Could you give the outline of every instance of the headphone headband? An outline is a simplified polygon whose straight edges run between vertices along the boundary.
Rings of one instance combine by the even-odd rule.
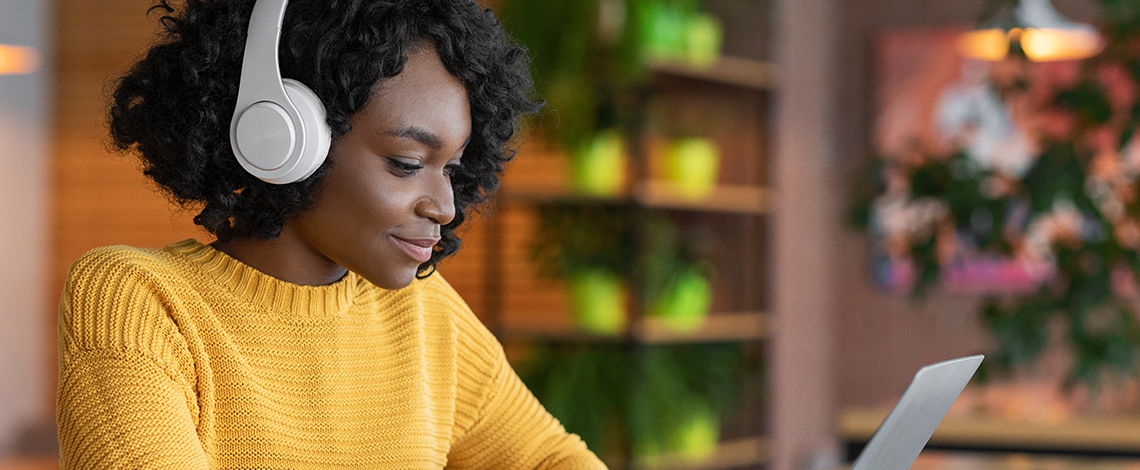
[[[268,101],[289,103],[281,78],[278,53],[280,36],[285,12],[289,0],[257,0],[252,11],[243,59],[237,105],[237,109],[243,109],[259,101]]]

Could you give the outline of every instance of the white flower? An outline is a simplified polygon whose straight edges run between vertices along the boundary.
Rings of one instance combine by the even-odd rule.
[[[984,81],[971,80],[967,79],[947,87],[939,97],[935,110],[935,134],[944,136],[946,140],[964,148],[968,156],[982,166],[1021,179],[1032,165],[1037,155],[1034,143],[1014,118],[1013,112]],[[963,75],[970,75],[965,70]]]
[[[1140,137],[1140,129],[1138,128],[1129,141],[1121,150],[1121,170],[1128,178],[1133,180],[1140,176]]]
[[[946,204],[943,200],[931,197],[912,200],[901,197],[888,197],[884,196],[876,200],[873,207],[873,219],[878,230],[888,237],[904,235],[909,240],[924,240],[930,236],[936,223],[944,219],[949,212]]]
[[[1075,241],[1080,239],[1085,227],[1083,216],[1071,201],[1067,199],[1059,199],[1054,202],[1052,210],[1031,222],[1027,231],[1024,248],[1027,256],[1031,259],[1052,262],[1054,258],[1053,246],[1059,241]]]

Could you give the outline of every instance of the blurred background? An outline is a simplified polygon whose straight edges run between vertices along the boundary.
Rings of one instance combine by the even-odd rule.
[[[1140,327],[1137,322],[1140,233],[1140,140],[1140,0],[485,0],[532,54],[538,89],[548,106],[526,125],[520,151],[496,197],[467,228],[463,250],[439,269],[503,343],[513,365],[542,402],[613,468],[694,468],[833,469],[850,462],[922,365],[971,354],[988,354],[983,369],[959,399],[914,469],[1140,469]],[[211,241],[190,222],[193,213],[170,206],[143,178],[131,156],[107,152],[104,113],[109,84],[153,42],[157,24],[148,0],[0,0],[0,243],[0,444],[0,468],[54,468],[55,309],[68,266],[89,248],[113,244],[158,247],[190,237]]]

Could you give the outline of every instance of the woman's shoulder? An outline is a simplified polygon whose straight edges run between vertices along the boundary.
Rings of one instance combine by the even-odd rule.
[[[69,270],[69,277],[88,275],[94,272],[108,272],[160,271],[171,269],[173,261],[177,258],[176,248],[189,243],[198,243],[192,240],[187,240],[179,243],[172,244],[163,249],[153,248],[143,248],[124,245],[117,245],[105,246],[92,249],[83,254],[78,260],[74,262]]]
[[[178,292],[186,291],[193,284],[191,268],[176,247],[193,241],[189,240],[161,248],[144,248],[122,245],[107,246],[91,249],[71,265],[64,288],[62,301],[76,314],[89,310],[93,313],[124,306],[127,302],[140,302],[158,308],[171,304]]]
[[[169,333],[177,330],[166,312],[173,303],[171,285],[178,282],[177,255],[166,249],[142,248],[120,245],[95,248],[85,253],[71,266],[59,307],[60,342],[67,350],[144,350],[158,354],[163,348],[147,342],[147,338],[173,338]]]

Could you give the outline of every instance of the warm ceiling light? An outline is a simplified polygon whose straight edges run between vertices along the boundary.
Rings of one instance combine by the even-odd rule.
[[[998,28],[971,30],[962,34],[959,38],[960,49],[966,57],[990,61],[998,61],[1004,59],[1008,54],[1010,41],[1005,30]]]
[[[965,56],[970,58],[993,61],[1005,59],[1012,43],[1018,43],[1028,59],[1036,61],[1078,60],[1097,55],[1104,47],[1104,41],[1096,29],[1089,25],[1072,22],[1061,16],[1047,0],[1017,0],[1012,17],[996,18],[992,19],[989,27],[964,33],[959,40],[960,49]]]
[[[1103,41],[1097,32],[1089,27],[1089,30],[1072,29],[1068,30],[1050,29],[1028,29],[1021,35],[1021,46],[1026,55],[1030,60],[1037,61],[1075,60],[1090,57],[1097,54],[1104,46]]]
[[[30,47],[0,44],[0,75],[27,74],[33,73],[38,69],[40,62],[39,55],[35,49]]]

